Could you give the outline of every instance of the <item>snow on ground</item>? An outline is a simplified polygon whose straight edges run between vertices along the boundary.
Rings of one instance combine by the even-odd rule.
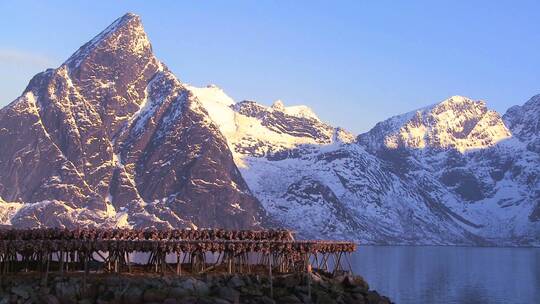
[[[16,213],[23,207],[23,203],[9,202],[3,201],[1,197],[0,199],[0,225],[11,225],[11,220]]]

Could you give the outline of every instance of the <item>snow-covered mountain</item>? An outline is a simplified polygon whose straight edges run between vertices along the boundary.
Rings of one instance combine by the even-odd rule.
[[[441,202],[449,209],[471,223],[467,230],[488,241],[499,244],[538,244],[540,237],[540,225],[537,218],[540,186],[539,154],[528,149],[528,141],[535,139],[519,135],[518,131],[523,129],[520,124],[524,120],[534,121],[533,108],[528,101],[524,107],[529,115],[520,115],[519,110],[523,107],[515,107],[509,110],[504,119],[496,112],[488,109],[483,101],[474,101],[465,97],[454,96],[438,104],[406,114],[396,116],[377,124],[372,130],[358,137],[358,143],[371,153],[386,161],[393,172],[410,181],[425,179],[427,183],[445,193],[445,198]]]
[[[540,139],[540,97],[534,97],[522,106],[513,107],[502,117],[483,102],[457,96],[419,110],[389,118],[357,137],[343,129],[324,122],[308,106],[288,106],[281,99],[269,106],[253,101],[235,101],[214,84],[201,88],[183,83],[155,57],[138,15],[126,14],[77,51],[61,66],[36,75],[21,96],[0,111],[0,142],[7,143],[0,151],[0,224],[19,227],[92,225],[146,227],[211,227],[246,228],[277,225],[294,229],[303,237],[344,238],[379,244],[462,244],[540,245]]]
[[[21,96],[0,111],[0,143],[6,143],[0,151],[0,195],[5,201],[25,203],[7,222],[19,227],[97,225],[176,227],[217,226],[236,228],[258,227],[265,220],[264,212],[258,200],[253,196],[234,163],[225,139],[202,106],[165,65],[156,59],[138,16],[126,14],[77,51],[57,69],[50,69],[35,76]]]
[[[253,101],[235,102],[218,87],[212,85],[205,88],[189,88],[206,109],[227,139],[237,165],[250,188],[272,218],[283,225],[295,229],[306,237],[352,238],[370,243],[429,244],[452,244],[456,243],[471,244],[483,241],[461,226],[474,225],[450,210],[441,202],[447,192],[435,188],[430,192],[418,185],[402,178],[387,168],[388,164],[356,144],[352,135],[343,129],[333,127],[319,120],[312,110],[304,106],[286,107],[281,100],[268,107]],[[303,109],[303,115],[292,109]]]

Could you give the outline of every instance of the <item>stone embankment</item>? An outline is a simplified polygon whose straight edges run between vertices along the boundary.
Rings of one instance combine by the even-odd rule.
[[[266,304],[277,303],[375,303],[379,304],[392,303],[389,299],[370,289],[368,285],[361,277],[344,275],[335,277],[317,273],[299,274],[274,275],[271,284],[269,277],[256,274],[210,274],[199,276],[179,276],[125,275],[93,275],[86,278],[86,285],[84,277],[76,274],[61,276],[51,275],[45,283],[33,273],[21,274],[0,276],[0,303],[91,304],[89,303],[116,304],[161,303],[165,304],[184,303],[224,304],[231,303],[262,303]]]

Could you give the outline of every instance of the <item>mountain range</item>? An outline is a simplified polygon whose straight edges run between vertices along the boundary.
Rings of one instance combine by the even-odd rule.
[[[138,16],[128,12],[77,51],[58,68],[46,70],[33,77],[21,96],[0,110],[0,224],[23,228],[48,226],[69,227],[83,226],[187,228],[220,227],[235,229],[256,229],[262,227],[284,227],[295,230],[303,238],[353,239],[364,243],[387,244],[489,245],[540,246],[540,94],[520,106],[513,106],[502,116],[482,102],[457,95],[436,104],[379,122],[367,133],[356,135],[324,122],[308,106],[287,106],[279,100],[268,106],[252,101],[235,101],[216,85],[199,88],[182,82],[156,57]]]

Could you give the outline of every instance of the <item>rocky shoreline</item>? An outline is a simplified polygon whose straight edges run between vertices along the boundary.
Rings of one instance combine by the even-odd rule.
[[[344,275],[335,277],[320,273],[302,274],[274,275],[271,284],[268,276],[253,274],[210,274],[199,276],[161,276],[144,274],[128,275],[95,274],[88,277],[84,288],[84,277],[78,273],[63,276],[50,275],[46,283],[36,274],[27,273],[0,277],[0,303],[88,304],[92,303],[115,304],[161,303],[165,304],[186,303],[222,304],[235,303],[342,303],[346,304],[353,303],[392,303],[389,299],[370,289],[368,285],[361,277]]]

